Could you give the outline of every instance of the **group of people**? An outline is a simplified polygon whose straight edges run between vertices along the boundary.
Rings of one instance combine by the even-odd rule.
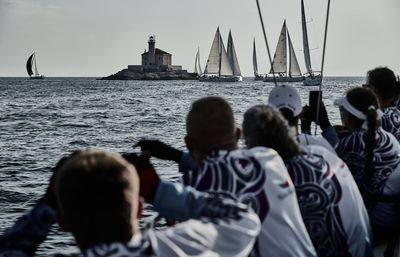
[[[47,191],[35,206],[0,237],[0,256],[32,256],[46,237],[52,225],[57,222],[60,228],[72,233],[81,251],[77,256],[297,256],[373,256],[377,246],[385,244],[385,256],[394,256],[398,251],[400,223],[400,108],[397,104],[400,96],[400,83],[389,68],[377,68],[367,73],[367,84],[349,90],[344,97],[335,101],[340,111],[343,126],[332,126],[323,102],[318,110],[309,106],[302,107],[300,96],[294,87],[285,85],[276,87],[270,92],[268,104],[253,106],[245,112],[241,130],[236,125],[234,114],[228,102],[220,97],[205,97],[193,102],[187,115],[185,142],[188,152],[181,151],[156,140],[141,140],[134,146],[141,148],[141,156],[134,153],[121,154],[91,150],[79,151],[61,159],[54,169]],[[152,205],[154,210],[175,224],[160,230],[149,229],[140,233],[138,222],[144,201]],[[150,156],[179,163],[181,183],[173,183],[159,177],[149,160]],[[320,137],[309,134],[310,125],[314,120],[322,130]],[[246,148],[239,148],[238,141],[243,136]]]

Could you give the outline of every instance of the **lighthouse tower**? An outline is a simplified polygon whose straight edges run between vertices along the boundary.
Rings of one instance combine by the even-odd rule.
[[[155,36],[153,35],[149,37],[148,44],[148,65],[151,66],[155,66],[156,62],[155,53]]]

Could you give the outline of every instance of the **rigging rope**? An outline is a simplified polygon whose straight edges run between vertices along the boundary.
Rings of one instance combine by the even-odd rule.
[[[325,56],[326,44],[327,38],[328,26],[330,7],[330,0],[328,0],[327,9],[326,19],[325,28],[324,38],[323,49],[322,57],[321,72],[321,82],[319,86],[319,90],[321,93],[318,94],[317,108],[316,113],[316,118],[315,135],[317,134],[317,126],[319,118],[320,105],[322,92],[322,84],[324,67]]]
[[[267,49],[269,59],[271,67],[271,69],[274,81],[275,86],[277,86],[277,83],[274,70],[272,61],[269,47],[266,35],[264,24],[260,8],[259,2],[260,1],[256,0],[258,11],[262,28],[265,42]]]

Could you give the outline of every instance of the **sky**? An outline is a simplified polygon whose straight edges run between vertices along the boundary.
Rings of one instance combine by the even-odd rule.
[[[0,0],[0,77],[13,76],[27,76],[25,65],[27,59],[32,52],[36,52],[39,72],[49,77],[99,77],[111,75],[131,64],[141,64],[141,54],[146,48],[149,35],[156,35],[156,47],[172,54],[172,64],[181,65],[191,73],[194,69],[194,61],[198,47],[200,48],[201,64],[204,68],[215,32],[219,25],[225,45],[227,41],[229,29],[231,29],[235,47],[241,70],[244,76],[253,76],[252,55],[252,42],[255,37],[260,72],[267,72],[270,67],[255,0],[112,0]],[[400,0],[332,0],[330,13],[324,70],[326,76],[364,76],[368,70],[378,66],[387,66],[400,75]],[[300,0],[259,0],[264,20],[269,45],[273,56],[284,18],[286,21],[301,69],[305,72],[302,43]],[[322,52],[327,0],[304,0],[305,4],[313,70],[320,70]]]

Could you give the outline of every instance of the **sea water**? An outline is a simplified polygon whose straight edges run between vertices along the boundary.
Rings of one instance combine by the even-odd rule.
[[[158,139],[184,151],[185,119],[191,103],[198,98],[208,96],[222,96],[231,104],[237,124],[241,126],[244,112],[253,105],[267,103],[269,93],[275,84],[256,81],[249,78],[239,83],[212,83],[193,81],[102,81],[91,78],[48,78],[41,80],[32,80],[25,78],[0,78],[0,235],[13,224],[18,217],[31,208],[43,194],[52,173],[51,169],[61,157],[79,149],[93,148],[119,152],[133,151],[132,146],[142,138]],[[340,124],[339,111],[333,104],[334,99],[344,96],[346,90],[355,86],[360,86],[365,82],[363,77],[329,77],[324,79],[323,88],[323,98],[332,124]],[[47,254],[59,252],[66,253],[77,252],[77,247],[70,233],[60,232],[57,226],[53,227],[47,239],[40,247],[38,254]],[[152,158],[152,162],[162,178],[177,181],[180,176],[176,163]],[[302,97],[303,105],[308,103],[308,92],[318,87],[304,87],[299,83],[292,85],[298,89]],[[148,205],[141,222],[141,226],[154,218],[155,214]],[[243,147],[243,140],[238,143]]]

